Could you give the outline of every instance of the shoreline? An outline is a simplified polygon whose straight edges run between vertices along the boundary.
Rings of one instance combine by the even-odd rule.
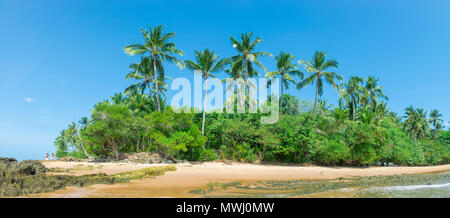
[[[362,168],[344,167],[300,166],[281,166],[277,165],[212,162],[205,162],[198,164],[183,163],[181,164],[172,164],[178,169],[150,179],[133,180],[128,183],[115,184],[111,185],[98,184],[85,187],[71,187],[53,192],[27,196],[30,197],[198,197],[201,195],[190,193],[189,191],[206,187],[212,182],[219,182],[223,183],[232,182],[239,182],[243,184],[248,184],[259,181],[315,180],[327,180],[345,177],[355,177],[384,176],[408,174],[423,174],[445,172],[450,172],[450,165],[403,167],[366,167]],[[92,165],[94,169],[66,172],[70,175],[83,175],[93,173],[103,173],[112,174],[140,169],[155,166],[171,165],[169,164],[140,164],[118,163],[100,163],[44,161],[43,164],[50,168],[56,167],[69,169],[79,165],[87,166]]]

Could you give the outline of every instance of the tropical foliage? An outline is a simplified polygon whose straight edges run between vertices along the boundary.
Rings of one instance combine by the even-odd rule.
[[[387,103],[388,98],[383,89],[378,78],[371,76],[364,78],[353,76],[343,82],[342,72],[333,72],[339,66],[336,60],[326,59],[326,52],[316,51],[310,61],[300,60],[296,66],[294,55],[282,52],[275,59],[274,71],[267,71],[258,58],[265,56],[272,56],[268,53],[256,51],[256,47],[262,40],[258,37],[252,41],[252,34],[241,34],[240,41],[231,37],[232,45],[239,54],[228,58],[219,59],[215,53],[208,49],[195,52],[195,60],[180,61],[176,56],[183,54],[171,40],[176,34],[162,32],[163,27],[159,26],[143,32],[144,44],[135,44],[125,47],[125,53],[132,55],[142,54],[140,62],[129,65],[131,70],[124,78],[136,81],[121,93],[117,93],[108,99],[100,102],[95,105],[89,118],[83,118],[78,122],[73,122],[55,139],[56,157],[71,156],[79,158],[93,158],[101,156],[114,156],[118,158],[121,153],[145,152],[158,152],[176,159],[182,159],[206,161],[220,158],[246,162],[272,162],[313,163],[323,165],[369,165],[379,162],[392,162],[399,165],[428,165],[450,163],[450,131],[445,130],[442,114],[436,109],[428,112],[423,109],[410,106],[405,109],[404,115],[398,115],[389,109]],[[282,86],[281,97],[274,102],[268,101],[268,104],[281,104],[280,117],[277,123],[263,125],[260,121],[262,116],[267,116],[259,110],[255,113],[232,113],[206,112],[207,89],[205,95],[203,113],[175,113],[165,102],[166,81],[163,64],[166,60],[179,66],[201,71],[205,83],[217,73],[223,71],[235,78],[247,79],[259,75],[257,68],[262,69],[271,82],[275,78],[279,78]],[[290,84],[294,85],[298,90],[314,83],[315,97],[313,102],[298,99],[302,92],[295,96],[284,93],[284,89],[288,89]],[[339,101],[337,106],[330,104],[322,96],[326,82],[339,92]],[[311,73],[305,79],[302,70]],[[247,88],[246,95],[251,95]]]

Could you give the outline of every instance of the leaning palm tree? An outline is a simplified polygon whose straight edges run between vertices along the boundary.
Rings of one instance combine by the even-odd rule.
[[[93,156],[89,155],[85,147],[83,138],[82,137],[82,133],[86,128],[88,124],[88,118],[86,117],[82,117],[80,121],[78,121],[78,126],[76,122],[72,122],[69,126],[68,130],[66,132],[70,134],[70,138],[71,144],[78,146],[89,160],[94,160]]]
[[[145,41],[143,44],[134,44],[124,47],[125,53],[132,55],[143,54],[148,53],[148,57],[153,61],[154,78],[158,78],[157,73],[158,71],[160,75],[160,78],[164,78],[164,71],[163,62],[167,60],[169,62],[174,63],[183,69],[183,62],[178,59],[176,56],[177,55],[183,56],[183,52],[175,47],[175,43],[168,41],[172,38],[175,37],[175,33],[169,33],[165,34],[162,32],[164,27],[162,26],[158,26],[152,29],[150,26],[149,31],[140,29],[144,37]],[[158,79],[155,79],[155,89],[157,100],[157,108],[159,112],[161,112],[159,88],[158,83]]]
[[[212,74],[224,69],[224,68],[229,62],[228,58],[218,60],[218,56],[215,55],[214,52],[207,49],[203,51],[195,51],[195,55],[196,61],[185,60],[186,67],[192,70],[197,70],[201,71],[202,75],[205,80],[205,95],[203,111],[202,129],[202,133],[204,136],[205,120],[206,107],[207,97],[207,79],[210,77],[214,78],[214,75]]]
[[[307,71],[313,74],[297,84],[297,89],[301,89],[310,84],[316,83],[316,90],[315,101],[313,111],[313,115],[315,112],[318,96],[322,96],[323,92],[323,79],[332,86],[336,89],[338,89],[338,85],[335,80],[341,81],[343,78],[342,76],[334,72],[325,71],[331,67],[338,68],[338,62],[334,60],[325,60],[326,52],[316,51],[310,62],[303,60],[299,60],[298,63],[304,66]]]
[[[344,99],[351,108],[351,113],[353,122],[356,118],[357,111],[357,107],[360,97],[361,99],[361,94],[360,94],[362,89],[361,85],[363,81],[363,79],[359,77],[355,76],[350,77],[350,78],[347,83],[343,83],[341,86],[339,94],[340,94],[340,105]]]
[[[242,73],[241,77],[245,80],[254,76],[258,75],[258,74],[253,65],[254,64],[258,65],[261,68],[267,73],[267,69],[263,66],[258,59],[259,57],[268,56],[273,56],[267,52],[256,52],[255,50],[258,43],[262,42],[259,36],[252,42],[251,38],[254,33],[241,33],[241,42],[230,36],[234,49],[235,48],[239,54],[231,57],[232,62],[230,72],[235,73]]]
[[[366,82],[365,87],[368,93],[369,97],[372,107],[372,111],[375,112],[376,108],[376,104],[378,103],[380,98],[387,100],[388,100],[388,98],[382,91],[383,87],[379,85],[378,84],[379,79],[372,76],[369,76],[366,80]]]
[[[430,112],[429,119],[430,124],[432,124],[434,128],[434,133],[433,138],[435,139],[437,134],[438,128],[437,128],[439,123],[440,125],[442,121],[443,123],[443,119],[441,119],[442,115],[439,111],[435,109]]]
[[[293,75],[297,76],[301,79],[303,79],[304,75],[300,70],[297,70],[297,66],[293,63],[291,62],[294,60],[294,56],[288,53],[282,52],[277,56],[276,57],[277,67],[278,71],[267,72],[266,77],[271,79],[280,76],[281,86],[280,108],[280,113],[282,113],[282,108],[283,96],[284,88],[288,89],[289,87],[289,83],[295,83],[294,79],[292,77]]]

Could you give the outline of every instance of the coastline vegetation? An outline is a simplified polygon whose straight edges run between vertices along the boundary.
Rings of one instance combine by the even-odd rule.
[[[269,72],[257,58],[264,56],[273,56],[269,53],[258,51],[257,45],[263,41],[258,37],[252,41],[253,33],[241,35],[240,41],[231,36],[231,45],[238,51],[235,56],[219,59],[211,49],[195,52],[195,61],[187,60],[183,62],[178,58],[185,53],[178,49],[173,41],[175,33],[164,33],[162,25],[148,30],[142,30],[145,43],[126,46],[123,50],[130,55],[142,55],[141,62],[130,64],[131,71],[124,78],[137,80],[135,84],[94,106],[90,118],[83,118],[78,122],[72,122],[67,129],[62,130],[55,141],[57,157],[71,156],[78,158],[92,158],[109,155],[118,158],[120,153],[151,152],[158,152],[176,159],[203,161],[226,159],[247,162],[269,162],[312,163],[322,165],[342,165],[361,166],[370,165],[380,162],[391,162],[397,165],[430,165],[450,163],[450,130],[444,130],[444,122],[438,110],[427,111],[411,106],[405,109],[404,116],[391,112],[387,105],[388,97],[384,94],[380,79],[373,76],[365,78],[354,76],[345,81],[338,69],[339,64],[335,59],[329,59],[326,52],[316,51],[310,60],[296,60],[292,54],[281,52],[275,59],[277,71]],[[268,79],[280,77],[282,90],[289,88],[289,84],[293,84],[299,91],[297,96],[282,93],[278,102],[268,102],[280,105],[280,118],[276,124],[260,124],[260,117],[268,115],[259,110],[255,113],[220,113],[216,112],[200,113],[175,113],[166,102],[167,81],[164,68],[166,63],[172,63],[182,68],[201,70],[205,80],[219,70],[227,73],[233,78],[249,79],[263,73]],[[337,105],[330,104],[322,96],[327,83],[336,89],[340,97]],[[302,87],[313,85],[316,91],[314,102],[300,101]],[[247,96],[245,105],[252,100]]]

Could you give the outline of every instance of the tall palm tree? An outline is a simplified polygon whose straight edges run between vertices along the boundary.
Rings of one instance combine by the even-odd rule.
[[[417,116],[416,109],[412,106],[408,106],[410,107],[405,108],[405,116],[402,117],[406,118],[405,122],[404,122],[406,130],[410,133],[408,134],[413,134],[414,138],[416,138],[416,132],[418,128],[416,127],[417,125]]]
[[[345,99],[347,103],[351,108],[351,112],[353,122],[356,119],[357,107],[361,94],[360,94],[362,89],[361,85],[363,81],[363,79],[359,77],[355,76],[350,77],[350,78],[347,83],[343,83],[341,86],[340,91],[340,104],[342,104],[341,102]]]
[[[259,36],[252,42],[251,36],[252,38],[253,33],[241,33],[241,42],[232,37],[230,37],[234,49],[235,48],[239,54],[231,57],[232,62],[230,70],[231,73],[242,73],[241,77],[245,80],[254,76],[258,75],[258,74],[253,65],[254,64],[258,65],[261,68],[267,73],[267,69],[263,66],[258,59],[259,57],[268,56],[272,56],[272,54],[265,52],[256,52],[255,50],[258,43],[262,42]]]
[[[171,38],[175,37],[175,33],[163,33],[163,26],[158,26],[152,29],[150,26],[149,31],[141,29],[143,35],[145,40],[143,44],[134,44],[124,47],[125,53],[132,55],[143,54],[148,53],[148,58],[152,60],[153,64],[154,72],[154,78],[158,78],[157,73],[158,71],[161,78],[164,78],[164,71],[163,62],[167,61],[173,63],[177,65],[181,68],[183,68],[183,62],[176,57],[176,55],[182,56],[183,52],[175,47],[175,43],[169,41]],[[158,79],[155,79],[155,89],[157,100],[157,107],[159,112],[161,112],[160,99],[158,81]]]
[[[388,100],[388,98],[382,91],[383,87],[379,85],[378,84],[379,79],[372,76],[369,76],[366,80],[366,82],[365,87],[368,93],[372,108],[373,111],[377,110],[376,109],[376,105],[379,101],[380,98],[387,100]]]
[[[338,68],[338,62],[332,59],[330,60],[325,60],[326,52],[316,51],[312,58],[309,62],[305,60],[300,60],[297,62],[305,67],[305,68],[311,75],[299,83],[297,85],[297,89],[301,89],[310,84],[316,83],[316,90],[315,101],[313,111],[313,115],[315,112],[318,96],[322,96],[323,92],[323,79],[332,86],[336,89],[338,89],[338,84],[337,86],[336,80],[340,81],[344,78],[342,76],[334,72],[325,71],[330,68]]]
[[[207,79],[210,77],[214,78],[214,75],[212,74],[224,69],[225,65],[229,64],[230,59],[226,59],[228,58],[218,60],[218,56],[215,55],[214,52],[207,49],[203,51],[195,51],[195,61],[185,60],[186,67],[192,70],[198,70],[202,72],[202,75],[205,80],[205,95],[203,111],[202,129],[202,133],[204,136],[205,122],[206,105],[207,99]]]
[[[240,41],[230,36],[233,48],[235,48],[238,53],[237,55],[230,57],[231,61],[230,69],[225,71],[234,79],[241,79],[247,84],[242,87],[238,84],[238,89],[243,87],[243,90],[235,90],[235,93],[239,93],[243,92],[245,96],[244,98],[237,97],[237,94],[235,94],[229,99],[227,99],[227,104],[234,102],[234,99],[237,99],[239,103],[243,105],[247,101],[249,105],[251,101],[254,102],[257,100],[251,98],[253,89],[250,88],[256,88],[256,84],[250,83],[249,78],[259,75],[255,68],[254,63],[261,68],[266,72],[268,71],[263,64],[257,59],[264,56],[268,56],[272,57],[272,54],[265,52],[257,52],[256,47],[258,43],[263,41],[258,37],[252,41],[253,33],[241,33]],[[233,89],[235,82],[226,87],[227,90]]]
[[[442,115],[438,110],[435,109],[431,111],[429,117],[430,118],[429,120],[430,124],[434,127],[434,133],[433,137],[435,140],[438,130],[438,126],[442,125],[441,122],[443,122],[443,119],[441,119]]]
[[[268,72],[266,75],[267,78],[274,78],[278,76],[280,76],[281,86],[280,109],[280,113],[282,113],[282,108],[283,96],[284,88],[288,89],[289,87],[289,83],[293,83],[296,84],[293,78],[292,77],[293,75],[297,76],[301,79],[303,79],[304,75],[300,70],[297,70],[297,65],[291,62],[294,60],[294,56],[288,53],[282,52],[276,57],[277,69],[277,71]]]

